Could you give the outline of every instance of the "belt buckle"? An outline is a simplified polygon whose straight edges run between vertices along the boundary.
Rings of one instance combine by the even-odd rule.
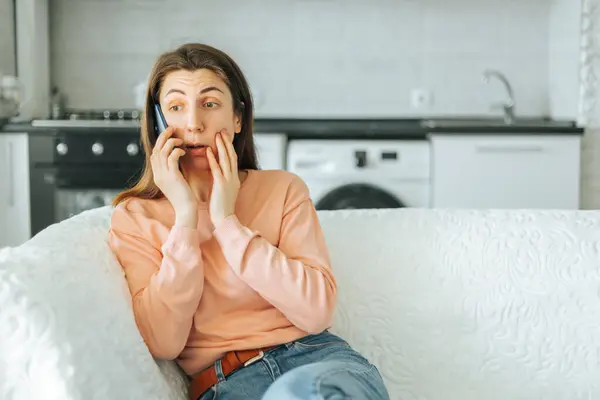
[[[264,357],[264,352],[261,350],[260,350],[258,355],[250,359],[243,364],[245,368],[246,367],[260,360]]]

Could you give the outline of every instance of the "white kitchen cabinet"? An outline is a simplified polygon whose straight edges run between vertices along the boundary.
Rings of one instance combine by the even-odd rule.
[[[255,133],[254,140],[258,158],[258,161],[261,168],[266,170],[277,169],[285,169],[285,162],[287,139],[287,135],[284,133]]]
[[[502,208],[507,209],[526,208],[549,209],[578,209],[580,201],[580,145],[581,137],[577,135],[471,135],[439,134],[431,136],[433,170],[432,193],[432,206],[439,208]]]
[[[0,133],[0,247],[7,246],[17,246],[30,238],[30,203],[28,134],[24,133]]]

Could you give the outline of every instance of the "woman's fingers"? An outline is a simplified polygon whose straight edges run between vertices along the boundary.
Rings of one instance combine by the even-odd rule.
[[[160,151],[159,159],[159,163],[162,167],[166,169],[170,169],[169,159],[174,150],[183,150],[181,149],[177,149],[176,146],[180,145],[184,142],[180,139],[174,138],[169,138],[165,143],[163,147]]]
[[[226,147],[228,151],[229,159],[231,168],[232,176],[237,177],[238,173],[238,157],[232,142],[231,142],[227,140],[226,143]]]
[[[223,176],[222,172],[211,147],[208,147],[206,154],[214,181],[217,182],[221,182],[223,178]]]
[[[168,139],[172,136],[174,132],[174,128],[173,127],[169,127],[159,135],[157,140],[153,149],[153,153],[157,153],[161,150]]]
[[[218,159],[221,170],[224,177],[227,180],[231,179],[231,166],[229,160],[229,156],[226,148],[225,141],[222,135],[223,130],[217,134],[216,141],[218,153]]]
[[[175,138],[171,138],[166,141],[166,142],[160,151],[163,156],[163,157],[167,158],[172,152],[175,147],[183,144],[183,140],[181,139]]]
[[[185,152],[184,150],[180,148],[175,148],[170,154],[167,159],[168,169],[172,171],[174,170],[178,170],[179,168],[179,160],[184,154],[185,156]]]

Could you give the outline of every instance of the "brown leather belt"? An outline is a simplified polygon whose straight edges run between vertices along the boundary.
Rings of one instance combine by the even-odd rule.
[[[235,371],[262,359],[265,352],[274,347],[265,347],[267,348],[236,351],[231,351],[227,353],[222,357],[221,362],[223,374],[226,377]],[[218,379],[214,364],[200,372],[193,377],[189,389],[189,396],[190,400],[196,400],[205,392],[214,385],[218,383]]]

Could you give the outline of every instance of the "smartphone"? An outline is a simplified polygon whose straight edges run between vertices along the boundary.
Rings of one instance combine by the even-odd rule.
[[[154,112],[155,126],[154,126],[156,133],[157,137],[166,129],[168,125],[167,124],[164,116],[161,109],[160,105],[156,102],[154,102]]]
[[[154,102],[155,118],[155,129],[157,137],[166,129],[168,125],[167,124],[163,114],[160,106],[158,103]]]

